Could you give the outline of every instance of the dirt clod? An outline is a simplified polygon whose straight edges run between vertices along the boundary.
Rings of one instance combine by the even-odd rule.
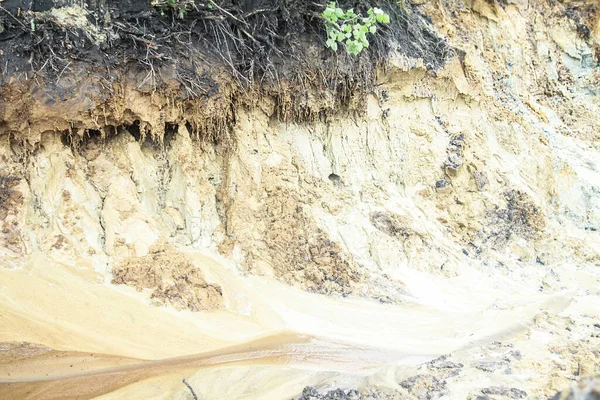
[[[510,190],[504,193],[504,198],[506,202],[506,207],[497,207],[492,210],[488,210],[488,227],[478,234],[485,237],[484,242],[489,243],[492,248],[498,249],[504,247],[510,238],[514,235],[530,239],[535,238],[536,234],[543,232],[545,228],[545,220],[541,211],[532,201],[527,194],[516,190]]]
[[[343,390],[339,388],[322,393],[319,393],[315,387],[308,386],[303,389],[302,396],[297,399],[300,400],[359,400],[364,399],[358,391],[354,389],[348,390]]]
[[[352,292],[354,286],[363,280],[363,275],[353,261],[349,260],[340,246],[329,238],[326,232],[315,227],[311,219],[303,209],[298,198],[294,195],[281,190],[275,190],[270,194],[265,208],[268,224],[265,240],[268,250],[267,255],[276,275],[285,282],[292,284],[300,284],[310,291],[319,293],[347,295]]]
[[[13,176],[0,176],[0,242],[14,253],[19,254],[23,251],[24,247],[22,241],[19,222],[22,205],[24,200],[23,195],[16,187],[21,179]]]
[[[498,387],[495,386],[483,389],[482,388],[482,393],[489,395],[497,395],[507,397],[513,399],[521,399],[527,397],[527,393],[522,390],[514,388]]]
[[[413,376],[401,382],[399,385],[406,389],[419,399],[430,400],[437,399],[448,394],[449,393],[446,387],[446,382],[439,379],[431,375],[416,375],[418,376]]]
[[[390,216],[387,214],[380,212],[375,212],[370,215],[370,219],[373,226],[382,232],[394,237],[405,239],[409,237],[413,233],[407,226],[406,221],[402,221],[402,217],[394,215]]]
[[[156,246],[150,249],[150,253],[146,256],[130,258],[113,268],[114,284],[126,284],[139,290],[150,289],[153,301],[159,305],[170,305],[180,310],[186,309],[197,311],[221,308],[223,303],[221,286],[213,284],[208,284],[203,277],[201,271],[188,260],[185,255],[171,248]]]

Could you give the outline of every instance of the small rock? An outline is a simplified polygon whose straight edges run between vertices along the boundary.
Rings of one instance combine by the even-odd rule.
[[[330,391],[324,396],[324,400],[348,400],[348,396],[347,395],[343,390],[338,388],[334,390]]]
[[[474,367],[485,372],[494,372],[501,369],[506,368],[508,367],[508,363],[504,362],[488,361],[482,361],[474,364]]]
[[[462,148],[464,144],[464,134],[459,134],[451,139],[450,141],[450,145]]]
[[[437,399],[448,394],[449,392],[446,388],[446,381],[442,381],[434,376],[430,375],[418,375],[409,378],[401,382],[399,385],[408,390],[419,399],[426,400],[432,400]]]
[[[435,184],[436,190],[441,193],[447,192],[451,190],[452,188],[451,184],[445,179],[440,179],[442,180],[438,180]]]
[[[456,176],[460,167],[462,166],[463,162],[463,161],[462,157],[457,154],[450,154],[447,159],[442,166],[446,173],[450,176]]]
[[[492,386],[494,387],[484,388],[481,392],[486,395],[498,395],[508,397],[512,399],[521,399],[527,397],[527,393],[521,389]]]
[[[297,400],[361,400],[361,396],[359,392],[354,389],[347,391],[345,391],[339,388],[335,389],[323,394],[319,394],[319,393],[314,387],[308,386],[303,389],[302,396]]]
[[[447,356],[441,356],[429,362],[428,365],[432,368],[441,369],[445,369],[462,368],[464,365],[461,363],[455,363],[451,361],[447,360]]]
[[[308,386],[304,388],[302,395],[305,397],[316,397],[319,395],[317,391],[314,387]]]
[[[489,181],[486,174],[482,172],[476,171],[473,174],[474,179],[477,187],[479,191],[483,191],[485,188],[489,183]]]
[[[545,265],[545,262],[542,261],[539,257],[540,256],[536,256],[536,263],[540,264],[541,265]]]

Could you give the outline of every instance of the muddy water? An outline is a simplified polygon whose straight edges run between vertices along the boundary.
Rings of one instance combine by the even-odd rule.
[[[244,375],[235,382],[256,381],[252,374],[259,368],[273,382],[288,382],[294,376],[302,376],[302,384],[331,371],[359,376],[390,366],[417,364],[440,355],[518,334],[531,324],[535,316],[544,311],[560,312],[569,305],[571,296],[567,293],[551,296],[519,290],[517,295],[507,295],[502,282],[473,272],[451,280],[422,279],[418,276],[406,277],[415,289],[403,304],[389,305],[362,299],[334,299],[298,290],[264,277],[243,276],[221,259],[196,252],[187,253],[208,279],[225,287],[226,310],[196,313],[151,305],[147,295],[123,286],[108,285],[88,271],[77,271],[39,256],[11,269],[0,268],[0,338],[4,344],[0,349],[0,399],[90,398],[111,393],[116,397],[145,398],[149,388],[154,388],[153,395],[186,394],[180,380],[186,376],[220,376],[222,388],[213,392],[217,399],[231,383],[232,369]],[[237,391],[236,397],[243,398],[251,389],[252,398],[261,398],[261,386]],[[264,398],[286,397],[286,393],[269,392]],[[124,394],[128,387],[135,387],[135,393]]]
[[[255,365],[308,365],[333,368],[343,371],[355,371],[384,364],[401,358],[403,354],[385,349],[361,347],[337,342],[327,341],[291,333],[283,332],[239,345],[200,354],[153,361],[136,360],[103,355],[85,354],[77,352],[60,352],[52,351],[30,358],[12,359],[10,364],[5,364],[0,367],[0,374],[3,378],[0,387],[0,397],[5,398],[39,398],[48,399],[69,397],[80,398],[91,398],[117,389],[132,383],[162,375],[185,374],[199,369],[204,370],[217,365]]]

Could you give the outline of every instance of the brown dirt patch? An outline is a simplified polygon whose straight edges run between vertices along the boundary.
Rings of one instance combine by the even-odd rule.
[[[170,305],[179,310],[188,309],[192,311],[210,310],[221,308],[223,303],[221,286],[207,283],[200,270],[189,261],[184,254],[165,246],[156,246],[151,248],[148,255],[141,257],[131,257],[113,268],[113,284],[126,284],[139,290],[148,289],[152,291],[151,297],[157,305]]]
[[[328,237],[306,214],[303,208],[301,200],[297,194],[279,188],[269,193],[264,212],[267,228],[265,240],[268,250],[268,257],[276,275],[285,282],[291,284],[295,283],[304,286],[307,290],[325,294],[336,294],[347,295],[351,293],[358,283],[363,281],[364,277],[355,264],[344,253],[343,249]]]
[[[20,255],[24,250],[24,246],[21,237],[19,222],[21,209],[24,201],[22,192],[15,189],[21,178],[10,176],[0,176],[0,220],[2,222],[0,226],[0,243],[13,252]]]
[[[497,208],[488,211],[488,218],[491,231],[490,239],[495,248],[500,248],[514,235],[520,236],[527,239],[532,239],[545,230],[545,219],[541,210],[536,206],[528,195],[518,190],[510,190],[504,193],[504,199],[506,202],[506,208],[495,207]]]
[[[390,236],[401,239],[405,239],[414,234],[413,229],[408,228],[409,222],[399,215],[391,215],[381,212],[374,212],[370,214],[370,220],[373,226],[380,231]]]

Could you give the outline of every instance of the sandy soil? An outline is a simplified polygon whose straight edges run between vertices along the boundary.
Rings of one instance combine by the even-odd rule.
[[[416,365],[444,354],[469,353],[480,345],[522,336],[542,315],[562,313],[572,307],[573,294],[568,292],[556,295],[528,294],[507,298],[497,283],[478,274],[458,278],[451,283],[443,281],[424,283],[420,292],[430,300],[428,305],[419,302],[398,306],[357,299],[333,299],[299,290],[265,278],[239,276],[232,266],[224,265],[210,257],[193,252],[187,256],[228,290],[225,297],[235,292],[237,306],[250,310],[246,314],[218,311],[199,313],[158,308],[135,291],[85,281],[38,257],[21,270],[0,270],[6,288],[20,288],[13,280],[24,279],[31,291],[4,291],[1,297],[3,337],[51,345],[53,349],[24,344],[3,344],[0,372],[2,398],[90,398],[111,392],[118,398],[128,385],[145,388],[129,398],[142,398],[151,391],[154,380],[169,382],[170,389],[160,388],[156,394],[164,397],[171,393],[185,393],[186,387],[176,383],[185,377],[204,394],[206,382],[198,384],[206,374],[216,374],[221,381],[211,388],[214,397],[231,384],[231,369],[252,371],[280,366],[270,378],[284,381],[290,376],[298,376],[297,386],[318,382],[316,371],[337,371],[356,386],[364,376]],[[271,392],[255,387],[249,398],[269,398]],[[239,393],[227,398],[245,398]],[[52,285],[46,274],[53,275]],[[493,306],[502,300],[502,307]]]

